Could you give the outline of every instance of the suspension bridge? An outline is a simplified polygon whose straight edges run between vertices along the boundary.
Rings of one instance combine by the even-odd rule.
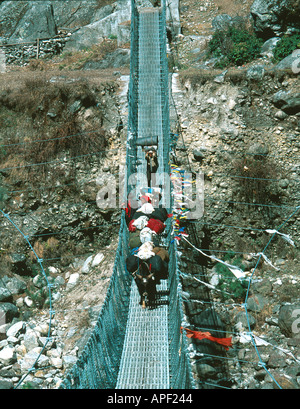
[[[139,295],[137,287],[125,267],[125,261],[128,254],[128,228],[122,217],[119,235],[119,242],[112,277],[105,301],[92,334],[76,364],[66,375],[60,388],[67,389],[186,389],[195,388],[187,346],[186,338],[180,332],[183,319],[183,314],[176,245],[176,241],[172,240],[172,219],[168,219],[167,226],[162,239],[169,253],[169,277],[158,285],[159,300],[154,308],[143,309],[139,303]],[[147,165],[141,141],[146,138],[156,141],[159,164],[155,182],[162,188],[162,192],[170,192],[169,179],[165,176],[170,174],[170,161],[169,86],[166,31],[166,4],[163,0],[161,7],[138,9],[134,0],[131,1],[131,62],[128,98],[129,107],[126,170],[125,179],[127,183],[125,195],[133,189],[137,190],[144,185]],[[161,204],[169,207],[170,212],[172,204],[170,198],[162,194]]]
[[[139,303],[139,293],[136,285],[126,268],[126,259],[129,253],[129,231],[123,214],[120,223],[119,240],[111,279],[106,298],[93,331],[76,363],[64,376],[60,389],[191,389],[222,386],[200,381],[197,386],[192,371],[189,350],[186,338],[190,330],[182,328],[185,318],[183,307],[182,288],[180,278],[188,275],[179,270],[179,254],[176,237],[176,223],[170,217],[166,223],[166,228],[160,239],[160,245],[166,248],[169,254],[168,279],[162,280],[158,288],[158,297],[153,308],[143,309]],[[135,0],[131,0],[131,50],[130,79],[128,93],[128,128],[126,158],[124,200],[126,200],[129,192],[136,196],[140,189],[148,185],[146,173],[147,167],[143,146],[145,138],[157,146],[159,164],[155,179],[163,194],[160,203],[170,212],[176,207],[174,190],[169,176],[173,169],[170,159],[174,143],[171,130],[171,82],[168,67],[166,29],[166,0],[162,0],[162,7],[148,8],[137,8]],[[213,335],[206,332],[212,337],[201,341],[201,346],[197,345],[197,352],[199,357],[213,357],[215,362],[221,360],[222,356],[219,349],[212,349],[212,345],[227,341],[217,319],[208,307],[205,321],[201,315],[201,329],[213,331]],[[259,258],[248,282],[245,302],[241,305],[245,310],[251,340],[258,358],[258,364],[266,371],[277,387],[282,388],[270,372],[260,355],[251,330],[247,309],[247,301],[253,275],[260,261],[276,234],[289,239],[288,235],[280,232],[300,209],[298,205],[290,215],[276,230],[267,230],[272,236],[262,252],[258,253]],[[14,227],[27,243],[37,260],[48,287],[50,319],[47,341],[32,366],[15,387],[18,388],[29,374],[37,370],[36,365],[51,338],[51,321],[56,311],[52,310],[51,291],[52,284],[48,281],[43,265],[43,259],[39,258],[27,235],[14,223],[9,214],[0,209],[0,213],[8,223]],[[202,279],[204,274],[197,277],[199,266],[191,263],[190,272],[194,279],[205,285],[200,290],[203,302],[211,305],[210,292]],[[190,259],[196,259],[194,250],[206,258],[210,256],[201,252],[193,224],[188,226],[190,239],[195,245],[189,242]],[[226,363],[225,358],[219,367],[219,373],[225,374]],[[253,230],[253,227],[227,226],[226,227]],[[271,205],[266,205],[290,209],[290,206]],[[238,203],[246,205],[260,205],[251,203]],[[218,262],[223,262],[215,257]]]

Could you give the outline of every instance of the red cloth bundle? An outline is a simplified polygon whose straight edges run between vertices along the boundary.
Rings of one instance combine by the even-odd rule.
[[[232,338],[220,338],[214,337],[208,332],[197,331],[193,331],[189,329],[181,327],[181,333],[183,329],[184,331],[185,329],[187,337],[201,340],[203,339],[207,339],[217,343],[224,347],[227,350],[229,350],[229,347],[232,347]]]
[[[136,226],[135,226],[132,224],[136,221],[135,220],[131,220],[128,226],[129,231],[131,232],[135,232],[136,230]]]
[[[155,233],[159,234],[163,232],[165,228],[166,227],[164,223],[157,219],[150,219],[148,222],[147,227],[154,231]]]

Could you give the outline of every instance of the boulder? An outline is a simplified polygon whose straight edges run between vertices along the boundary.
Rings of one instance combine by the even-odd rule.
[[[8,380],[0,380],[0,387],[1,391],[3,389],[13,389],[14,387],[13,383]]]
[[[215,310],[211,309],[207,309],[202,312],[198,315],[199,322],[203,328],[208,328],[212,336],[219,337],[224,337],[226,333],[226,327],[220,316]]]
[[[199,162],[203,162],[202,161],[205,157],[204,153],[201,150],[195,149],[194,148],[193,153],[194,159]]]
[[[17,308],[14,304],[6,302],[1,302],[0,305],[0,318],[2,322],[1,316],[2,318],[4,315],[5,321],[6,323],[11,322],[13,319],[14,318],[18,317],[19,313]]]
[[[26,290],[27,286],[27,285],[24,281],[17,277],[10,277],[7,276],[3,277],[3,279],[6,284],[6,287],[10,292],[13,295],[21,294]]]
[[[287,115],[284,111],[281,110],[278,110],[275,114],[274,116],[276,116],[274,117],[280,120],[283,120],[288,117],[288,113]]]
[[[42,276],[43,275],[37,274],[33,279],[32,281],[34,286],[38,288],[41,288],[47,284],[47,283],[46,279]]]
[[[19,363],[23,372],[27,372],[29,370],[35,365],[35,367],[41,368],[49,366],[50,362],[50,359],[44,355],[40,355],[40,348],[35,348],[34,350],[30,351],[25,355],[23,359],[19,360]],[[39,360],[36,362],[37,358]]]
[[[279,389],[279,385],[282,390],[291,389],[298,389],[298,385],[296,381],[290,376],[281,373],[280,370],[270,370],[272,377],[268,374],[265,379],[266,383],[267,382],[273,383],[274,389]]]
[[[261,294],[257,294],[248,298],[247,303],[247,308],[249,311],[258,312],[262,311],[262,310],[266,304],[267,301],[265,297],[264,298]]]
[[[61,358],[59,357],[51,357],[50,360],[50,364],[54,366],[54,368],[61,369],[62,369],[63,365],[63,362]]]
[[[87,273],[89,272],[90,268],[90,266],[92,262],[94,256],[89,256],[85,261],[81,269],[81,272],[86,274]],[[73,275],[74,277],[74,274]],[[78,277],[79,279],[79,276]]]
[[[79,273],[72,273],[70,277],[67,284],[67,289],[71,289],[72,288],[76,285],[78,281],[80,276]]]
[[[300,110],[300,92],[289,91],[285,91],[281,90],[274,94],[272,101],[275,106],[283,111],[288,114],[293,115],[297,114]]]
[[[297,0],[255,0],[251,7],[250,12],[253,19],[253,25],[257,34],[263,38],[268,39],[272,37],[281,35],[285,33],[300,32],[299,20],[300,6],[300,2]]]
[[[25,334],[24,337],[24,345],[27,351],[29,351],[39,346],[38,337],[36,333],[32,330],[28,329]]]
[[[241,311],[237,313],[234,318],[234,321],[238,327],[241,327],[247,330],[249,329],[249,325],[251,330],[252,329],[255,327],[256,323],[256,321],[254,317],[250,314],[243,311]]]
[[[217,15],[212,21],[212,28],[215,30],[226,30],[231,24],[232,26],[232,17],[227,14],[219,14],[221,15]]]
[[[15,356],[14,349],[9,346],[5,347],[0,351],[0,363],[5,364],[3,365],[8,365],[12,364],[15,360]]]
[[[278,324],[281,331],[285,336],[291,338],[299,336],[300,330],[300,304],[285,304],[280,307],[278,319]]]
[[[271,352],[268,362],[268,367],[271,368],[282,368],[286,367],[287,363],[286,362],[286,356],[283,352],[276,350]]]
[[[250,146],[247,152],[247,154],[251,155],[255,159],[264,159],[267,154],[269,153],[269,149],[267,146],[257,142]]]
[[[225,31],[227,30],[229,26],[234,26],[238,27],[244,23],[245,22],[243,18],[244,17],[238,16],[231,17],[230,15],[226,14],[220,14],[215,17],[212,21],[212,27],[214,30],[218,30]]]
[[[213,367],[207,364],[201,364],[201,363],[196,365],[198,374],[201,379],[214,378],[218,377],[217,376],[217,370]]]
[[[249,68],[246,73],[246,78],[250,80],[261,80],[264,78],[265,72],[265,68],[261,65],[257,65]]]
[[[24,321],[20,321],[12,325],[7,329],[6,333],[7,337],[18,337],[20,334],[25,332],[26,328],[26,324]]]
[[[266,56],[272,58],[274,54],[273,53],[274,49],[275,51],[276,44],[280,41],[280,37],[273,37],[269,39],[262,45],[261,50],[261,54],[262,56]]]
[[[296,49],[293,53],[286,57],[282,60],[275,66],[275,70],[291,70],[292,72],[296,74],[300,72],[300,50]]]
[[[67,371],[67,369],[71,369],[73,365],[77,362],[77,357],[72,355],[64,355],[62,361],[63,359],[63,366]]]
[[[92,262],[92,267],[98,266],[103,260],[105,257],[103,253],[99,252],[94,258]]]
[[[1,286],[0,289],[0,302],[2,302],[9,301],[11,297],[11,294],[7,288]]]

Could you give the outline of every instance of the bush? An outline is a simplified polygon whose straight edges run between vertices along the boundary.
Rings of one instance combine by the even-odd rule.
[[[273,62],[277,62],[280,61],[292,53],[295,49],[300,48],[300,33],[289,37],[285,36],[280,39],[277,43],[274,51],[274,55]]]
[[[257,38],[244,24],[239,26],[230,26],[225,30],[217,30],[209,43],[209,54],[215,57],[220,57],[220,59],[215,66],[218,68],[224,68],[230,65],[235,65],[239,66],[251,61],[254,59],[259,57],[263,40]]]
[[[280,203],[281,199],[279,190],[276,181],[282,177],[281,173],[282,171],[276,163],[262,155],[258,157],[246,155],[241,158],[234,161],[233,164],[233,173],[239,177],[235,178],[238,185],[238,192],[237,197],[241,200],[243,200],[249,203],[258,203],[263,204]]]
[[[232,298],[236,300],[243,300],[245,297],[247,291],[248,281],[242,281],[236,278],[232,273],[224,264],[218,263],[216,266],[216,270],[217,274],[221,277],[217,286],[217,290],[218,289],[222,291],[222,299],[225,300]],[[244,270],[244,265],[243,267],[241,258],[235,258],[233,252],[228,252],[224,257],[224,261],[225,261]]]

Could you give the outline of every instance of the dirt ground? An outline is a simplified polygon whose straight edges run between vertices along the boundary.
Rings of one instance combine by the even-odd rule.
[[[209,0],[180,0],[180,11],[181,9],[180,17],[183,35],[208,35],[212,33],[211,21],[219,14],[228,14],[231,16],[245,16],[249,14],[253,0]]]
[[[24,85],[27,81],[38,80],[70,82],[84,80],[88,82],[92,85],[98,85],[106,82],[115,81],[117,77],[114,73],[117,71],[122,75],[129,75],[129,69],[125,68],[116,69],[90,70],[66,70],[52,69],[40,71],[36,70],[32,70],[20,67],[15,67],[13,68],[9,68],[7,72],[3,73],[0,73],[0,92],[4,91],[8,89],[13,90],[24,87]]]

